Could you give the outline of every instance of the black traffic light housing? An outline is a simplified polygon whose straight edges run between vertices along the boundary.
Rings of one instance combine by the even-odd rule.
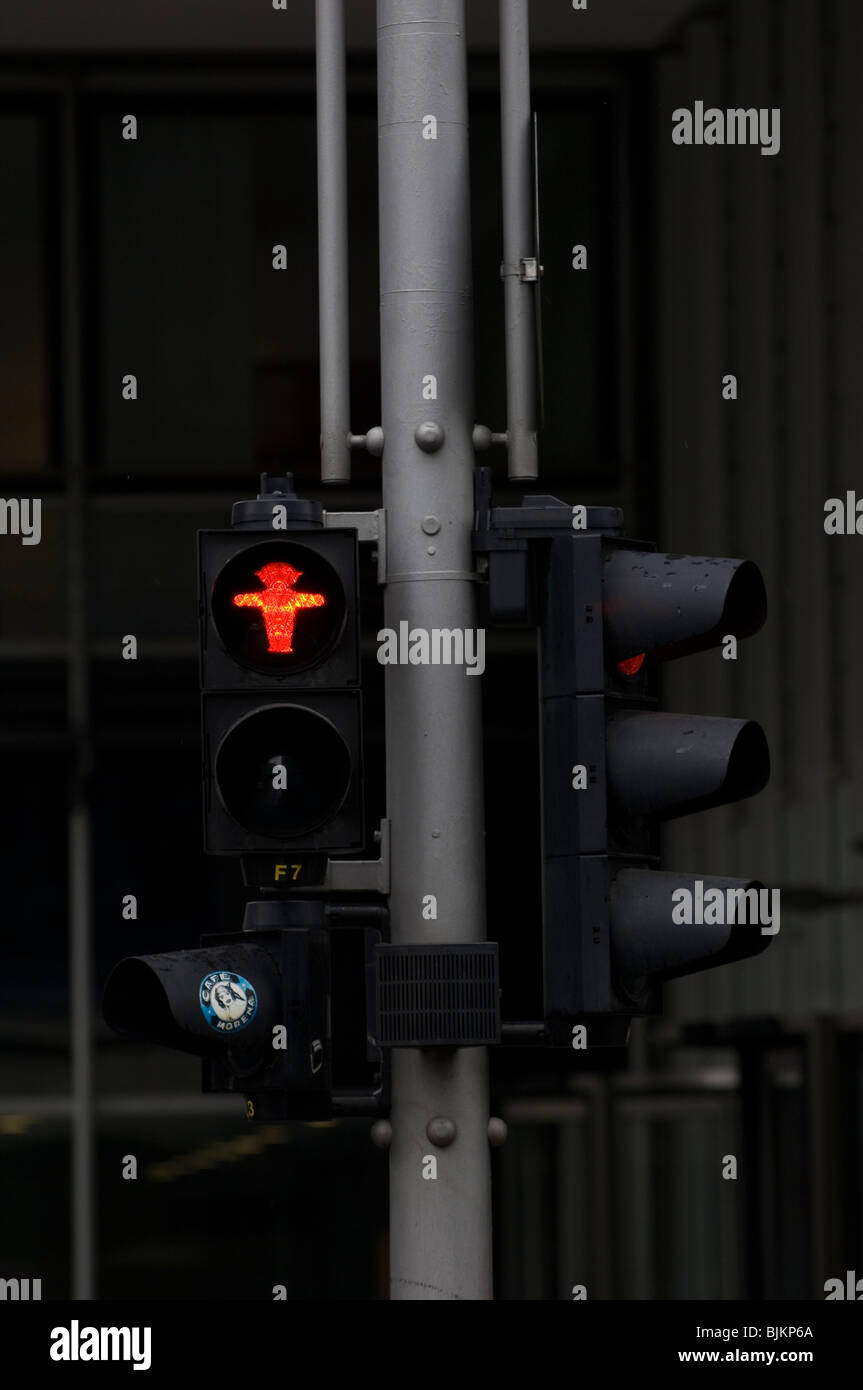
[[[199,612],[200,616],[205,850],[215,854],[252,854],[286,850],[343,853],[359,850],[363,843],[362,764],[357,535],[353,529],[324,529],[319,505],[295,497],[290,477],[270,479],[265,473],[257,500],[235,505],[232,529],[199,531]]]
[[[746,637],[763,626],[767,599],[759,570],[749,561],[657,554],[652,545],[624,538],[622,513],[614,507],[571,507],[550,496],[525,497],[520,507],[492,508],[489,470],[477,471],[475,550],[488,556],[488,590],[491,621],[539,626],[542,847],[543,1041],[576,1048],[575,1035],[585,1024],[589,1046],[626,1043],[632,1016],[660,1013],[662,981],[759,953],[771,940],[753,922],[726,920],[680,925],[673,916],[673,892],[697,890],[693,875],[658,871],[660,822],[759,792],[769,777],[769,754],[762,730],[751,721],[661,713],[657,707],[656,669],[663,661],[721,645],[725,636]],[[702,889],[752,897],[753,881],[710,877],[699,879]],[[503,1028],[514,1040],[529,1027],[514,1021]]]
[[[105,993],[105,1020],[118,1031],[204,1058],[204,1091],[255,1092],[281,1091],[318,1094],[325,1110],[331,1083],[329,1019],[329,945],[326,931],[297,928],[282,931],[205,936],[199,949],[128,958],[115,968]]]
[[[587,1021],[591,1043],[625,1041],[631,1016],[661,1012],[661,982],[761,952],[770,942],[750,922],[694,923],[683,928],[673,920],[673,892],[695,885],[694,876],[659,872],[659,826],[666,820],[734,801],[762,790],[769,775],[769,754],[762,730],[752,721],[658,712],[655,670],[661,661],[719,645],[725,636],[745,637],[761,628],[767,611],[761,574],[750,561],[658,554],[643,544],[585,528],[554,538],[538,554],[543,814],[544,977],[546,1022],[555,1043],[571,1045],[573,1026]],[[750,881],[712,878],[700,881],[722,891],[752,888]]]
[[[127,958],[114,967],[105,987],[103,1011],[107,1023],[117,1033],[201,1057],[204,1092],[245,1095],[248,1118],[261,1121],[328,1118],[335,1115],[384,1114],[388,1103],[388,1069],[380,1049],[368,1040],[373,1007],[370,971],[385,923],[386,909],[355,905],[332,909],[322,901],[272,900],[247,903],[243,932],[203,936],[201,948]]]
[[[115,967],[104,990],[104,1017],[114,1031],[201,1057],[204,1091],[243,1094],[250,1120],[283,1120],[387,1112],[389,1064],[372,1036],[374,952],[386,928],[387,910],[381,904],[299,899],[297,889],[322,883],[329,853],[346,853],[363,845],[357,531],[348,527],[324,529],[321,505],[295,497],[290,475],[271,479],[264,473],[258,498],[234,504],[231,529],[201,531],[198,536],[205,850],[241,856],[244,881],[270,890],[271,897],[246,904],[242,932],[203,936],[200,948],[128,958]]]

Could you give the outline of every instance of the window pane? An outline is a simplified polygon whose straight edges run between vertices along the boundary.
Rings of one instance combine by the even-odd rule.
[[[0,200],[0,426],[0,469],[10,473],[34,471],[47,466],[49,447],[48,404],[48,358],[46,338],[46,265],[45,224],[42,194],[43,128],[39,115],[6,115],[0,116],[0,168],[3,172],[3,196]]]
[[[41,729],[26,716],[49,711],[49,686],[21,680],[21,668],[3,667],[5,680],[14,675],[13,685],[20,691],[23,702],[6,727],[6,741],[0,766],[0,801],[5,808],[3,837],[6,880],[3,968],[0,972],[0,1094],[60,1093],[68,1088],[67,954],[68,917],[66,847],[68,756],[63,746],[40,748],[37,741],[47,744],[51,735],[42,720]]]
[[[17,490],[13,495],[20,505],[8,515],[8,534],[0,536],[0,643],[61,641],[66,635],[68,597],[67,580],[66,530],[62,504],[57,497],[21,498]],[[39,535],[39,544],[32,544],[27,535],[34,538]],[[38,529],[33,528],[38,516]]]
[[[244,471],[252,460],[253,390],[250,303],[254,255],[267,249],[252,247],[246,126],[243,120],[182,113],[170,116],[141,112],[136,141],[123,140],[121,114],[103,114],[98,120],[98,365],[102,470],[138,480],[174,479],[178,473],[212,476],[214,470]],[[123,399],[132,389],[126,377],[135,376],[136,399]]]
[[[0,1191],[4,1196],[0,1212],[0,1277],[32,1281],[26,1289],[19,1283],[19,1299],[41,1296],[42,1300],[68,1299],[71,1295],[69,1284],[69,1190],[70,1156],[69,1127],[65,1121],[50,1120],[19,1114],[0,1114]],[[41,1280],[41,1290],[33,1289],[33,1279]],[[3,1351],[8,1358],[8,1342]]]

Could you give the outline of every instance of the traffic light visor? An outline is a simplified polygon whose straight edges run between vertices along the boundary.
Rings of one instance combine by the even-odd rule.
[[[709,557],[702,557],[615,548],[607,551],[603,579],[603,618],[608,655],[626,677],[637,672],[645,656],[652,662],[672,659],[717,647],[728,634],[742,639],[758,632],[766,620],[767,602],[763,577],[752,561]]]

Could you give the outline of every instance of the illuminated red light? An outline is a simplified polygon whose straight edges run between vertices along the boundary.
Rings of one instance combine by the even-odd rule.
[[[272,653],[291,653],[295,621],[299,610],[326,606],[327,599],[323,594],[296,592],[294,586],[303,573],[285,562],[269,562],[255,573],[265,586],[264,590],[234,595],[234,606],[260,609],[264,621],[268,640],[268,651]]]
[[[622,675],[629,677],[638,673],[645,660],[646,654],[642,653],[618,663],[618,669]]]

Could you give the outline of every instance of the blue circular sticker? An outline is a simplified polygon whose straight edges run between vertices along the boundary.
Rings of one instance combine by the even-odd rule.
[[[221,1034],[230,1034],[238,1032],[247,1026],[256,1014],[258,1002],[256,991],[242,975],[227,971],[213,971],[202,980],[199,992],[200,1003],[204,1016],[211,1028]]]

